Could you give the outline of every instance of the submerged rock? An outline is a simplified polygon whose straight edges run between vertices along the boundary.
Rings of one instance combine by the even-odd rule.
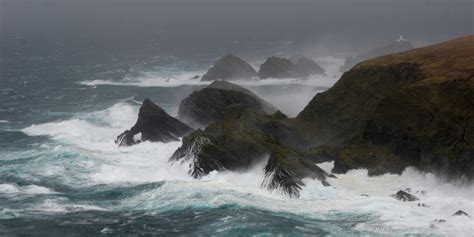
[[[201,80],[203,81],[226,80],[249,80],[257,76],[257,72],[253,68],[251,65],[239,58],[231,54],[228,54],[222,58],[217,61],[203,76]]]
[[[260,109],[267,113],[272,113],[276,111],[274,107],[248,90],[244,88],[229,82],[219,81],[215,81],[205,88],[199,91],[194,92],[182,101],[179,107],[178,114],[179,119],[193,127],[198,128],[202,128],[215,121],[223,117],[227,109],[235,105],[242,105],[253,108]]]
[[[459,210],[452,215],[454,216],[466,216],[470,218],[470,215],[463,211],[463,210]]]
[[[413,201],[420,200],[417,197],[404,191],[401,190],[396,193],[397,194],[391,195],[395,198],[401,201]]]
[[[163,142],[165,143],[173,141],[178,141],[179,137],[183,137],[194,130],[177,119],[170,116],[161,108],[148,99],[145,99],[140,109],[137,121],[133,127],[129,130],[127,130],[118,136],[115,142],[121,146],[129,146],[137,143],[134,139],[135,134],[141,133],[141,140],[144,141]]]

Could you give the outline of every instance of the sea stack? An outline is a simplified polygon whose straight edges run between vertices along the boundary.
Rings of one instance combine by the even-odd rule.
[[[322,74],[326,71],[314,61],[306,57],[293,58],[297,63],[293,63],[290,59],[273,56],[268,58],[260,67],[258,74],[261,79],[274,78],[304,78],[313,75],[318,74]]]
[[[250,80],[254,77],[258,76],[258,75],[254,68],[249,64],[243,60],[231,54],[228,54],[214,63],[214,64],[203,76],[201,80],[203,81],[226,80]]]
[[[118,136],[115,142],[121,146],[129,146],[138,143],[134,139],[135,134],[141,133],[141,141],[165,142],[178,141],[180,137],[183,137],[194,130],[177,119],[169,115],[160,107],[148,99],[145,99],[140,109],[138,119],[134,126],[129,130],[127,130]]]

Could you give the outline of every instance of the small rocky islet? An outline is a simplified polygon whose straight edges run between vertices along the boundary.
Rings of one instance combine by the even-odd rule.
[[[170,158],[170,162],[190,162],[189,174],[197,178],[216,170],[242,171],[259,162],[266,161],[265,172],[266,176],[262,183],[265,188],[282,190],[290,196],[297,197],[304,186],[302,179],[309,178],[320,180],[323,185],[330,185],[330,179],[335,176],[322,170],[316,163],[331,160],[335,162],[333,173],[344,173],[351,169],[366,168],[369,175],[379,175],[387,173],[401,174],[408,165],[423,171],[431,172],[449,179],[461,179],[472,181],[474,174],[474,66],[474,36],[468,36],[443,43],[365,61],[360,63],[344,74],[333,87],[315,96],[297,117],[289,118],[265,101],[243,87],[224,81],[215,81],[205,88],[193,93],[183,100],[180,106],[177,119],[167,115],[158,105],[151,106],[151,101],[144,100],[137,123],[133,128],[120,135],[117,140],[120,145],[132,145],[136,142],[129,139],[141,131],[143,140],[167,142],[182,138],[182,144]],[[401,190],[393,196],[401,201],[416,201],[418,197]],[[213,70],[219,70],[226,65],[239,65],[240,70],[247,70],[249,75],[261,75],[240,64],[216,63]],[[232,61],[235,56],[228,55],[226,61]]]
[[[223,80],[227,81],[232,80],[232,81],[251,80],[255,78],[263,79],[274,78],[280,79],[283,78],[304,78],[318,74],[324,74],[325,70],[313,60],[304,56],[298,57],[293,57],[290,59],[272,56],[266,59],[266,60],[260,67],[258,72],[248,63],[236,56],[231,54],[229,54],[216,61],[209,70],[205,73],[201,79],[201,81],[208,81]],[[291,59],[294,59],[295,64]]]

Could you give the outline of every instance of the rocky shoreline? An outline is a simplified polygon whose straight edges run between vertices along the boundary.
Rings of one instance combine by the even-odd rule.
[[[289,118],[270,104],[243,87],[224,81],[215,81],[207,87],[193,93],[183,100],[179,108],[178,119],[172,117],[148,100],[144,101],[136,125],[119,136],[116,141],[121,145],[134,145],[133,136],[141,132],[143,140],[166,142],[178,140],[182,136],[182,146],[170,157],[170,162],[189,162],[189,174],[196,179],[215,170],[243,171],[259,162],[267,162],[262,187],[281,190],[293,197],[297,197],[304,185],[303,178],[319,179],[323,185],[330,185],[330,179],[337,177],[322,170],[316,163],[326,161],[335,161],[334,173],[344,173],[351,169],[366,168],[371,176],[391,173],[400,174],[408,165],[450,179],[472,180],[474,176],[474,61],[474,35],[439,44],[362,62],[344,74],[334,86],[325,92],[317,94],[296,118]],[[227,80],[258,75],[265,78],[269,75],[268,69],[273,72],[270,77],[291,76],[296,64],[286,59],[270,58],[263,64],[258,73],[249,65],[232,55],[228,55],[219,61],[203,76],[203,80],[214,80],[217,74],[220,79]],[[401,191],[393,197],[403,200],[417,200],[408,193]],[[315,66],[304,58],[300,58],[307,64]],[[324,73],[319,70],[310,73]]]

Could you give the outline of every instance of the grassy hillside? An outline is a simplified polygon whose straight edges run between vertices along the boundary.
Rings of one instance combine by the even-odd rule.
[[[468,36],[444,43],[377,58],[360,63],[344,74],[334,87],[315,96],[305,109],[295,119],[301,131],[312,131],[303,133],[310,147],[316,147],[320,145],[332,145],[340,148],[336,169],[344,170],[348,168],[370,167],[369,171],[375,173],[394,172],[398,173],[408,164],[417,166],[421,169],[438,171],[453,176],[474,176],[474,36]]]

